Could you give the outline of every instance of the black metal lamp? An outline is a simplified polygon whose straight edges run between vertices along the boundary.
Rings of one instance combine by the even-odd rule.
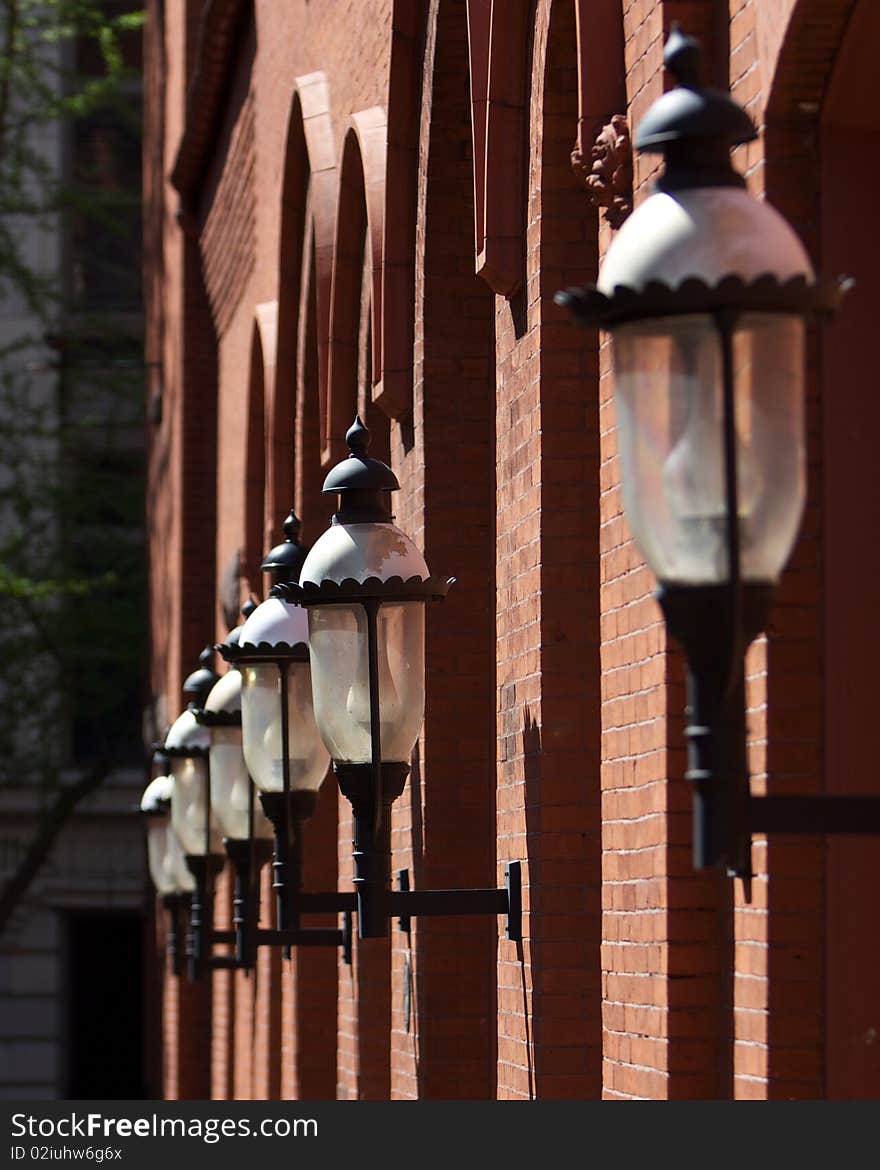
[[[445,596],[453,580],[430,575],[425,560],[411,540],[390,521],[389,494],[400,486],[389,466],[368,456],[369,432],[358,417],[346,436],[351,455],[330,471],[324,483],[324,493],[339,493],[340,505],[331,526],[313,546],[303,565],[299,580],[277,585],[271,592],[278,605],[294,602],[306,608],[315,721],[331,758],[340,790],[351,802],[354,815],[354,883],[357,894],[359,938],[385,937],[388,917],[433,914],[507,914],[509,937],[520,938],[519,862],[508,865],[508,886],[500,890],[390,891],[390,807],[403,790],[410,768],[409,761],[423,722],[425,694],[425,602]]]
[[[312,702],[307,619],[301,609],[273,596],[252,610],[236,639],[217,645],[218,652],[237,669],[241,682],[241,735],[245,765],[259,793],[259,802],[274,831],[273,885],[276,895],[276,930],[257,929],[253,945],[342,945],[344,960],[349,961],[350,919],[354,899],[338,892],[319,893],[302,891],[302,826],[315,810],[318,792],[328,770],[329,758],[315,725]],[[284,523],[285,541],[266,555],[262,567],[276,583],[298,574],[307,551],[299,540],[300,523],[292,512]],[[344,916],[340,930],[301,927],[301,913],[338,912]]]
[[[195,712],[203,707],[206,699],[219,677],[210,667],[212,649],[207,646],[200,656],[200,666],[183,683],[183,692],[190,696],[190,703],[172,725],[161,748],[170,761],[173,782],[171,798],[171,826],[183,851],[187,865],[195,880],[195,888],[191,897],[187,952],[190,978],[195,980],[210,966],[232,965],[235,960],[210,956],[213,942],[234,942],[232,932],[213,931],[213,881],[223,868],[224,856],[221,833],[211,809],[209,758],[212,732],[197,721]]]
[[[665,166],[652,194],[626,222],[607,252],[596,286],[562,291],[555,296],[582,325],[606,328],[612,335],[617,433],[624,507],[633,535],[659,583],[657,596],[670,631],[688,657],[689,778],[694,784],[694,854],[696,867],[718,866],[743,876],[750,874],[750,832],[766,830],[767,799],[750,797],[746,756],[743,665],[744,651],[766,625],[774,590],[797,536],[805,499],[804,340],[806,319],[832,313],[847,283],[816,281],[806,252],[788,222],[768,204],[751,197],[730,161],[730,147],[757,137],[746,112],[725,93],[699,85],[699,45],[673,25],[663,60],[679,84],[651,106],[634,136],[637,150],[663,153]],[[791,804],[780,828],[796,831],[806,826]]]
[[[213,647],[209,644],[204,647],[199,656],[199,666],[187,676],[182,685],[182,694],[189,697],[188,709],[196,709],[201,707],[219,677],[212,667],[213,655]]]
[[[161,774],[154,777],[144,790],[139,807],[146,820],[148,870],[157,895],[162,899],[167,921],[166,948],[169,972],[174,975],[181,975],[183,954],[180,944],[180,926],[183,913],[195,888],[194,877],[186,865],[183,853],[170,824],[170,808],[173,779],[163,770]],[[154,763],[167,764],[167,758],[155,752]]]
[[[211,730],[208,760],[212,812],[223,838],[223,847],[233,866],[235,877],[233,912],[237,962],[245,969],[254,964],[253,923],[258,915],[255,906],[255,882],[262,866],[270,860],[272,853],[272,825],[254,799],[254,787],[245,764],[242,748],[241,715],[241,674],[234,669],[221,676],[208,695],[203,708],[193,711],[198,724]]]

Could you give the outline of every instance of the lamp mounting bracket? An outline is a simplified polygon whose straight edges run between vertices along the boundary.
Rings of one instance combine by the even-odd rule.
[[[400,929],[409,933],[412,917],[486,915],[506,915],[506,938],[515,941],[522,941],[521,862],[512,860],[505,865],[505,886],[501,888],[428,890],[415,890],[410,888],[408,870],[397,871],[397,890],[386,892],[388,917],[397,916]]]

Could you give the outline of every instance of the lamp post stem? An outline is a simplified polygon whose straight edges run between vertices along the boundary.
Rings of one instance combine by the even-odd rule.
[[[687,724],[685,732],[688,743],[688,769],[685,777],[693,784],[693,847],[695,868],[720,867],[725,870],[731,868],[735,847],[738,795],[747,779],[744,707],[744,683],[741,663],[738,682],[731,686],[727,662],[689,664],[687,678]]]
[[[188,974],[191,982],[197,981],[206,968],[210,956],[213,928],[213,903],[214,879],[223,867],[222,858],[214,854],[198,855],[186,854],[186,862],[195,880],[195,889],[191,895],[189,930],[187,940]]]
[[[163,903],[166,913],[166,950],[169,974],[179,976],[182,969],[182,956],[180,948],[179,929],[179,921],[181,906],[186,895],[174,893],[163,896]]]
[[[209,899],[207,887],[207,857],[187,855],[187,863],[195,879],[195,887],[191,895],[189,927],[187,942],[188,974],[190,982],[198,981],[203,969],[205,931],[210,931],[212,923],[208,903]]]
[[[281,931],[290,927],[289,875],[290,845],[289,801],[290,785],[290,755],[291,751],[288,694],[288,663],[278,662],[281,706],[281,757],[283,802],[281,815],[274,821],[275,841],[275,855],[273,863],[273,888],[276,892],[277,926]]]
[[[366,614],[368,642],[368,669],[371,745],[371,761],[374,803],[373,808],[373,824],[372,829],[375,840],[379,842],[382,828],[383,806],[383,787],[381,757],[381,732],[377,616],[380,602],[369,600],[364,603]]]
[[[749,784],[745,715],[743,606],[734,359],[733,338],[737,314],[727,309],[715,315],[721,341],[724,435],[724,463],[727,533],[728,606],[730,629],[728,678],[719,713],[730,738],[722,758],[730,761],[732,772],[722,790],[725,794],[723,811],[727,873],[749,879],[750,875],[750,839],[742,830]],[[719,962],[718,1096],[723,1099],[735,1099],[735,890],[725,873],[717,874]]]
[[[272,866],[273,878],[272,888],[276,896],[276,925],[279,930],[287,929],[288,925],[287,900],[287,893],[289,842],[286,816],[282,815],[273,823],[274,839],[274,850]]]
[[[253,870],[249,839],[243,848],[234,858],[235,879],[233,901],[233,927],[235,931],[235,957],[238,964],[250,966],[252,961],[253,940],[251,918]]]
[[[692,669],[688,671],[689,724],[687,728],[689,759],[688,777],[693,785],[694,858],[696,866],[711,866],[714,870],[717,951],[716,986],[717,1029],[716,1036],[716,1099],[735,1099],[735,978],[735,887],[729,876],[740,837],[737,826],[742,812],[738,794],[748,782],[744,714],[744,678],[741,660],[732,686],[728,671],[704,669],[697,678]]]
[[[735,733],[741,735],[742,745],[730,744],[730,759],[736,766],[726,785],[731,792],[724,811],[727,818],[727,868],[730,875],[748,879],[751,875],[749,839],[745,827],[745,815],[749,787],[744,710],[745,696],[743,676],[745,649],[739,496],[733,337],[738,315],[733,310],[720,310],[714,315],[720,339],[722,363],[724,474],[726,506],[726,541],[728,581],[729,655],[727,690],[721,701],[737,722]]]
[[[254,949],[253,942],[258,925],[258,912],[253,914],[254,900],[254,869],[259,874],[259,867],[254,867],[254,809],[255,793],[253,781],[248,777],[247,837],[245,847],[237,857],[233,852],[233,862],[235,870],[235,881],[233,907],[233,925],[235,932],[235,952],[237,961],[245,967],[252,966]]]
[[[272,856],[271,842],[263,838],[254,838],[251,834],[248,838],[224,840],[225,849],[234,867],[235,879],[233,902],[233,920],[236,964],[244,970],[253,969],[258,944],[260,904],[259,879],[262,867]]]
[[[390,889],[390,841],[391,805],[403,791],[409,770],[408,763],[384,764],[381,788],[383,807],[378,836],[375,830],[375,784],[372,765],[334,762],[334,769],[341,793],[351,802],[353,815],[353,884],[357,895],[358,935],[361,939],[386,937],[388,933],[388,897]]]
[[[723,423],[723,451],[726,515],[726,534],[727,569],[731,607],[731,652],[732,662],[742,652],[741,553],[739,514],[739,491],[737,465],[737,439],[735,409],[735,374],[733,360],[733,332],[737,315],[729,311],[719,311],[715,317],[720,339],[722,364]]]
[[[353,884],[358,896],[358,933],[360,938],[386,937],[388,933],[388,916],[386,900],[390,876],[390,806],[379,821],[378,832],[372,808],[367,816],[355,815],[353,819]]]
[[[294,809],[289,815],[288,825],[290,833],[289,867],[287,903],[289,928],[298,932],[301,926],[299,896],[303,886],[303,818]]]
[[[212,892],[209,887],[210,875],[209,857],[210,853],[210,820],[211,816],[210,795],[210,761],[206,755],[204,773],[204,855],[186,855],[186,861],[195,880],[195,888],[191,896],[189,933],[187,941],[188,973],[190,982],[198,981],[205,968],[205,960],[210,954],[210,937],[213,926]]]
[[[205,806],[204,829],[204,850],[205,856],[209,856],[211,849],[211,780],[210,755],[208,752],[204,759],[204,796]]]

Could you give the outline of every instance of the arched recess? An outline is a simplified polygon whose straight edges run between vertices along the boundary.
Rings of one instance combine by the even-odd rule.
[[[443,604],[429,609],[426,625],[427,690],[423,736],[408,787],[413,879],[416,888],[483,887],[496,884],[495,803],[496,628],[495,623],[495,410],[494,296],[474,271],[474,218],[470,88],[468,82],[468,28],[463,5],[457,0],[433,0],[427,32],[421,112],[418,229],[414,432],[409,499],[411,531],[419,531],[428,565],[454,567],[457,585]],[[496,973],[497,923],[492,917],[416,919],[413,937],[413,1026],[408,1036],[400,1029],[395,1039],[398,1053],[408,1050],[414,1094],[430,1099],[494,1098],[496,1082]],[[398,972],[403,955],[394,958]]]
[[[296,399],[294,422],[294,481],[293,494],[294,508],[304,524],[304,538],[307,542],[316,538],[329,522],[334,503],[322,494],[323,479],[320,434],[320,409],[321,405],[318,328],[318,283],[315,238],[315,223],[312,215],[307,213],[299,287],[299,317],[297,329],[295,379]]]
[[[379,106],[353,114],[344,140],[340,168],[331,298],[329,378],[321,413],[322,465],[329,467],[346,455],[345,435],[358,408],[359,333],[362,309],[369,311],[370,376],[366,401],[372,402],[372,386],[382,378],[383,254],[387,142],[386,114]],[[372,452],[377,455],[376,438],[374,434]],[[369,294],[362,306],[362,291]]]
[[[578,134],[577,145],[583,157],[587,159],[598,129],[615,114],[626,114],[627,104],[623,17],[619,2],[588,0],[575,0],[575,13],[578,60]]]
[[[322,72],[296,78],[288,121],[282,191],[277,324],[277,368],[267,424],[269,443],[267,523],[272,529],[272,541],[280,539],[283,521],[292,505],[303,523],[303,539],[308,545],[326,528],[330,505],[322,496],[318,421],[329,375],[329,332],[338,174],[327,79]],[[280,971],[281,1094],[286,1098],[321,1099],[336,1096],[336,1039],[325,1022],[336,1017],[336,952],[330,948],[295,949]],[[302,862],[306,889],[336,888],[337,795],[331,778],[322,787],[318,807],[308,824]]]
[[[622,33],[619,2],[592,4],[592,26],[584,29],[575,0],[551,0],[536,26],[533,69],[534,150],[528,221],[539,225],[538,247],[526,260],[540,325],[540,658],[541,700],[531,737],[541,741],[526,765],[524,798],[530,872],[540,876],[529,888],[530,928],[529,976],[532,989],[533,1094],[537,1097],[599,1099],[602,1085],[601,899],[601,699],[599,651],[600,531],[599,346],[597,333],[574,329],[552,298],[559,289],[595,281],[598,267],[598,217],[571,165],[571,150],[585,116],[592,135],[596,123],[626,109],[622,83]],[[559,981],[575,970],[579,975],[577,1006],[552,994]],[[570,788],[570,761],[579,759],[577,796]],[[552,819],[564,804],[565,821]],[[603,34],[602,53],[592,39]],[[552,869],[553,881],[539,880]]]
[[[277,319],[277,364],[273,394],[267,403],[268,463],[267,519],[272,528],[271,539],[279,539],[281,525],[294,499],[302,517],[304,505],[300,480],[302,466],[317,458],[319,444],[314,440],[314,450],[302,450],[301,440],[310,436],[310,425],[301,426],[302,410],[319,417],[319,403],[326,400],[329,365],[329,330],[334,240],[337,203],[337,167],[327,79],[321,71],[296,78],[287,128],[282,196],[279,259],[279,295]],[[305,363],[315,370],[303,394],[302,379],[297,375]],[[306,357],[300,348],[307,339],[315,353]],[[311,332],[303,326],[307,316],[314,320]],[[313,274],[304,286],[303,272]]]
[[[876,437],[880,431],[880,401],[876,392],[877,273],[880,269],[880,233],[876,211],[880,117],[876,94],[876,50],[880,42],[880,5],[861,0],[847,27],[823,106],[820,124],[822,267],[827,274],[845,273],[856,280],[833,328],[825,332],[822,373],[823,497],[825,588],[825,763],[829,791],[878,794],[877,765],[880,748],[876,714],[876,665],[880,650],[877,623],[876,581],[880,578],[880,546],[868,535],[880,532],[880,499],[876,471]],[[828,847],[827,933],[829,948],[827,959],[827,1097],[852,1099],[880,1097],[880,1056],[876,973],[880,965],[880,941],[872,923],[880,855],[880,837],[832,838]]]
[[[412,411],[414,277],[419,127],[425,28],[428,6],[419,0],[395,0],[393,8],[388,93],[387,144],[382,281],[382,305],[381,355],[372,389],[372,399],[391,418],[400,418]]]
[[[765,116],[766,197],[792,221],[822,275],[849,274],[857,281],[832,325],[809,331],[807,347],[808,496],[799,541],[780,585],[768,635],[768,792],[876,792],[873,774],[878,747],[873,692],[875,590],[869,584],[880,568],[877,546],[864,536],[880,524],[880,508],[871,438],[880,420],[877,397],[871,391],[876,299],[870,292],[880,250],[873,195],[872,147],[880,142],[880,122],[871,88],[872,50],[880,33],[880,10],[869,0],[802,0],[794,4],[781,41]],[[880,1052],[874,1040],[876,1020],[876,970],[880,956],[876,932],[869,928],[879,848],[875,837],[778,837],[767,840],[765,869],[769,876],[767,950],[767,1095],[774,1098],[869,1098],[880,1094]]]
[[[273,457],[276,453],[273,441],[273,423],[283,416],[275,409],[276,403],[275,385],[277,372],[276,365],[278,346],[278,301],[271,301],[255,305],[255,323],[259,338],[262,357],[264,420],[264,479],[262,533],[261,539],[264,549],[271,547],[279,522],[274,517],[273,506],[277,495],[272,491],[273,475],[289,480],[289,474],[284,474],[291,462],[289,449],[288,457],[281,470]],[[286,427],[289,447],[289,419]]]
[[[342,146],[331,299],[330,364],[327,399],[322,404],[320,431],[323,468],[330,466],[348,454],[344,436],[358,412],[371,432],[370,455],[390,462],[390,428],[388,416],[372,400],[381,330],[382,266],[385,165],[385,114],[377,108],[353,115]],[[353,968],[339,967],[338,1016],[342,1041],[338,1054],[339,1092],[354,1099],[387,1099],[391,1090],[389,1039],[391,1012],[389,968],[390,940],[376,940],[361,947],[356,941]],[[340,870],[345,884],[351,872],[351,805],[340,796],[339,811]],[[308,347],[304,347],[303,377],[308,375]],[[303,269],[304,288],[312,274]]]

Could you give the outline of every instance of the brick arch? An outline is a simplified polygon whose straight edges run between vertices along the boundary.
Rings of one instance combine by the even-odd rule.
[[[824,97],[839,47],[848,23],[860,0],[793,0],[792,8],[777,57],[767,100],[765,119],[768,124],[793,118],[802,122],[815,117]]]
[[[470,73],[474,200],[475,269],[495,293],[510,297],[522,286],[524,271],[526,176],[525,170],[528,112],[528,52],[534,16],[534,0],[470,0],[468,7],[469,69]]]
[[[413,316],[418,176],[419,112],[421,101],[422,67],[428,6],[418,0],[395,0],[392,18],[391,45],[388,91],[387,142],[382,283],[383,322],[380,359],[372,389],[372,399],[389,417],[400,418],[412,411],[413,347]]]
[[[420,544],[431,567],[455,566],[456,593],[426,617],[426,660],[429,664],[423,738],[409,782],[409,838],[413,883],[418,888],[442,888],[454,883],[468,888],[496,884],[495,815],[496,658],[495,645],[495,413],[494,295],[474,270],[474,220],[471,98],[468,81],[468,27],[464,5],[454,0],[436,0],[430,5],[420,116],[416,342],[413,444],[403,469],[411,477],[401,494],[401,524]],[[498,1054],[495,1022],[497,925],[491,917],[417,920],[412,943],[414,1006],[408,1057],[409,1092],[428,1099],[493,1098]],[[460,955],[468,954],[468,995],[460,992]],[[398,949],[392,970],[399,971],[403,956]],[[468,832],[460,831],[465,808]]]
[[[614,114],[626,114],[627,102],[623,15],[619,0],[575,0],[575,14],[578,67],[578,145],[586,158],[597,131]]]
[[[293,440],[294,451],[293,466],[294,479],[292,500],[297,513],[303,523],[303,539],[309,544],[321,533],[329,522],[332,507],[330,499],[322,495],[323,477],[321,458],[320,423],[322,397],[320,387],[320,349],[317,319],[318,309],[317,265],[314,244],[315,226],[313,217],[307,213],[305,220],[305,232],[299,293],[299,319],[297,323],[295,378],[295,402]]]
[[[281,539],[281,526],[292,504],[303,522],[303,540],[311,543],[327,525],[327,502],[321,496],[319,417],[329,375],[329,342],[334,243],[338,195],[338,170],[328,82],[324,72],[315,72],[295,79],[287,124],[281,199],[278,266],[277,369],[267,425],[270,449],[266,522],[273,527],[272,542]],[[294,950],[288,963],[267,959],[264,985],[282,1037],[279,1080],[282,1097],[322,1099],[335,1095],[336,1067],[335,1038],[321,1023],[336,1015],[336,952],[330,948]],[[334,785],[324,784],[316,812],[310,821],[303,857],[303,880],[307,888],[335,888],[337,818]]]
[[[247,393],[246,434],[243,495],[244,503],[244,525],[242,555],[242,569],[246,582],[246,589],[259,595],[262,591],[260,565],[264,551],[264,512],[266,457],[265,430],[265,366],[263,340],[259,324],[256,320],[252,330]]]
[[[766,782],[769,793],[870,792],[872,712],[862,701],[865,685],[873,597],[867,584],[878,571],[876,550],[862,541],[877,514],[872,455],[865,442],[878,426],[878,413],[865,376],[873,364],[871,340],[876,312],[861,275],[876,269],[880,244],[871,197],[870,161],[880,128],[870,88],[878,25],[876,5],[857,0],[798,0],[779,31],[764,128],[764,189],[768,199],[790,220],[822,275],[855,274],[857,283],[833,325],[809,331],[807,346],[807,501],[799,539],[779,586],[767,638]],[[871,915],[870,894],[876,871],[876,843],[865,838],[770,838],[753,843],[755,870],[767,876],[766,917],[766,1096],[772,1099],[874,1096],[880,1079],[880,1062],[864,1036],[876,1001],[869,973],[879,961],[876,939],[862,926]],[[853,572],[851,552],[860,547],[858,572]],[[792,1061],[792,1044],[799,1046],[797,1065]]]
[[[373,386],[382,379],[383,261],[387,139],[386,113],[379,106],[353,114],[344,141],[340,166],[331,299],[329,347],[330,351],[329,372],[321,413],[321,436],[322,464],[327,468],[346,454],[344,437],[357,409],[358,344],[363,267],[365,263],[369,276],[371,330],[370,341]]]
[[[877,153],[880,146],[880,120],[873,77],[880,26],[880,8],[869,0],[858,0],[844,29],[821,102],[818,131],[819,189],[819,268],[827,276],[845,273],[856,281],[833,325],[820,331],[821,369],[819,395],[821,482],[810,484],[821,518],[822,566],[820,624],[823,630],[824,787],[834,794],[869,794],[876,791],[875,666],[877,650],[874,583],[880,570],[877,543],[863,538],[880,524],[880,496],[876,484],[874,437],[880,424],[880,406],[873,388],[876,353],[874,333],[877,314],[876,273],[880,260],[880,231],[876,221]],[[880,1094],[880,1056],[873,1041],[876,1012],[876,981],[871,977],[880,962],[880,944],[870,926],[878,858],[878,838],[831,836],[825,842],[824,998],[828,1008],[825,1026],[825,1097],[832,1099],[872,1098]]]
[[[526,262],[529,287],[539,291],[531,312],[540,328],[539,372],[533,409],[539,424],[541,469],[536,560],[540,567],[540,595],[535,649],[539,658],[540,698],[521,719],[524,760],[522,788],[528,856],[530,945],[527,966],[532,989],[532,1089],[535,1097],[597,1099],[601,1094],[601,915],[596,894],[601,885],[601,741],[599,640],[599,379],[597,334],[571,329],[552,297],[561,287],[595,281],[598,267],[598,217],[571,165],[571,152],[583,123],[589,136],[614,113],[623,112],[620,78],[616,71],[623,44],[619,3],[591,4],[591,24],[585,29],[576,0],[554,0],[540,7],[535,29],[532,69],[531,183],[528,223],[538,225]],[[578,970],[582,990],[576,1000],[554,993],[564,970]],[[543,826],[563,802],[567,813],[549,845]],[[581,782],[576,797],[568,787],[568,760],[579,758]],[[590,891],[582,902],[566,904],[559,892],[567,887]],[[553,871],[552,883],[538,876]]]
[[[281,225],[278,264],[277,365],[272,397],[267,401],[268,465],[267,511],[273,539],[280,537],[280,526],[294,498],[295,479],[294,460],[311,459],[312,452],[303,452],[293,442],[298,429],[298,400],[301,396],[298,373],[304,359],[300,349],[307,335],[303,322],[310,314],[314,317],[315,377],[309,384],[322,402],[325,398],[329,367],[329,326],[334,242],[337,202],[337,167],[328,81],[321,71],[295,79],[286,133],[280,221]],[[317,404],[300,404],[317,411]],[[304,273],[313,274],[313,279],[304,279]],[[307,303],[306,297],[314,298],[314,305]]]
[[[373,387],[381,376],[382,294],[386,140],[385,112],[376,107],[353,114],[344,138],[338,172],[339,184],[331,291],[329,369],[326,398],[321,401],[320,446],[323,468],[331,465],[348,453],[344,438],[357,410],[371,431],[371,454],[389,462],[389,419],[373,400]],[[337,991],[337,1019],[348,1038],[336,1054],[339,1092],[356,1099],[387,1099],[390,1092],[390,1058],[388,1042],[391,1014],[388,942],[374,941],[361,947],[356,943],[353,971],[340,967]],[[338,809],[340,840],[351,840],[351,807],[343,799]],[[328,782],[322,791],[333,794],[333,785]],[[326,508],[333,500],[324,497],[320,504]]]

